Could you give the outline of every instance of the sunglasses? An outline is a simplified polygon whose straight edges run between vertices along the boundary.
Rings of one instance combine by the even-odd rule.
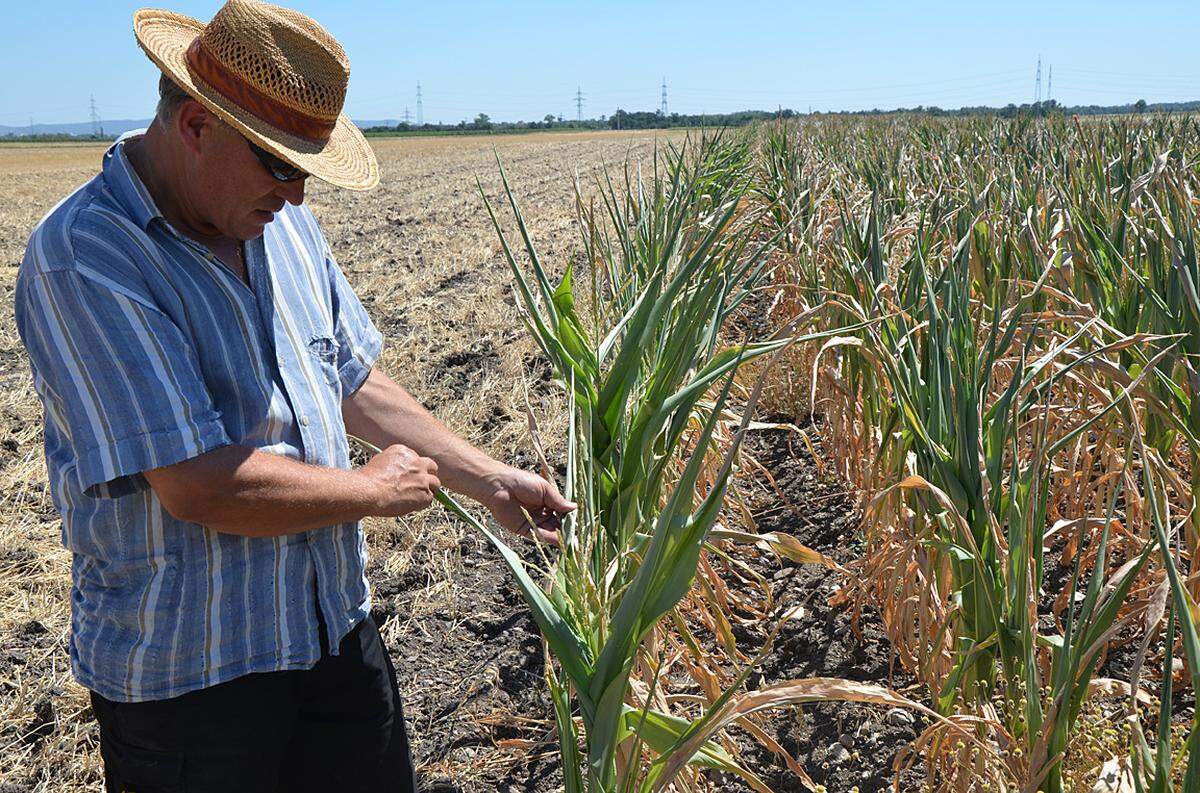
[[[305,171],[281,159],[258,146],[248,139],[244,138],[252,152],[263,166],[278,182],[291,182],[306,178],[310,175]]]

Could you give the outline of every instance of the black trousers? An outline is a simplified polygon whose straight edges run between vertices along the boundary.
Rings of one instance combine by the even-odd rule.
[[[323,624],[321,634],[322,657],[312,669],[253,674],[167,700],[117,704],[92,692],[93,708],[99,723],[107,793],[289,793],[308,791],[357,791],[363,793],[414,793],[417,789],[395,672],[373,618],[365,618],[344,638],[335,657],[327,652]]]

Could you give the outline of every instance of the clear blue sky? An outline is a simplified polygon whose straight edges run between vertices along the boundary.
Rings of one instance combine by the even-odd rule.
[[[802,111],[926,105],[1007,104],[1033,100],[1036,57],[1043,57],[1043,97],[1053,64],[1053,98],[1069,105],[1200,99],[1200,2],[904,2],[614,2],[608,3],[331,0],[298,0],[288,5],[316,18],[344,44],[353,65],[346,112],[355,119],[399,118],[407,105],[415,116],[415,85],[423,84],[425,121],[455,122],[485,111],[495,120],[539,119],[549,112],[573,118],[575,88],[583,88],[585,117],[658,107],[661,79],[667,78],[669,109],[680,112],[719,112],[781,105]],[[152,114],[157,72],[135,44],[129,20],[140,3],[68,1],[5,3],[0,64],[0,124],[87,121],[90,94],[105,118],[143,118]],[[166,7],[207,21],[220,5],[210,0],[177,0]]]

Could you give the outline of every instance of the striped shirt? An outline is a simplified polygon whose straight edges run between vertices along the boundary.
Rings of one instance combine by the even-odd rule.
[[[61,202],[34,229],[19,272],[15,294],[17,326],[31,361],[34,385],[43,403],[49,484],[62,519],[62,540],[73,556],[71,662],[78,682],[109,699],[127,702],[169,698],[251,673],[312,667],[320,655],[317,608],[325,619],[331,648],[369,612],[365,539],[357,522],[279,537],[244,538],[175,519],[164,509],[142,473],[234,442],[320,466],[350,467],[340,400],[363,384],[383,341],[341,272],[310,210],[288,204],[245,249],[249,286],[201,245],[180,235],[166,222],[123,152],[123,138],[106,152],[101,173]]]

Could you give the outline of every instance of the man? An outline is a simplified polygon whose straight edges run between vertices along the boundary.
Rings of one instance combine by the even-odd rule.
[[[102,172],[55,208],[32,234],[16,287],[17,322],[45,410],[45,445],[50,483],[73,561],[71,661],[76,678],[93,693],[108,791],[395,791],[415,788],[394,672],[370,615],[362,517],[404,515],[429,505],[439,485],[478,499],[504,527],[553,542],[557,515],[573,508],[550,483],[490,458],[450,432],[387,376],[372,367],[383,342],[334,260],[303,196],[308,175],[351,189],[368,189],[378,182],[377,162],[361,135],[341,112],[349,69],[343,49],[314,21],[289,10],[248,0],[230,0],[207,25],[166,11],[140,10],[133,19],[139,44],[162,71],[159,112],[147,132],[125,137],[106,152]],[[347,432],[384,450],[359,469],[350,468]]]

